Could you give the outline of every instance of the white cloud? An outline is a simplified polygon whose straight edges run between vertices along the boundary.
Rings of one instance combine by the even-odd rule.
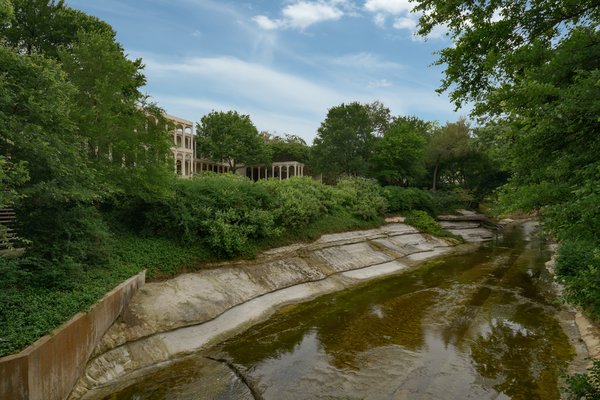
[[[300,0],[287,5],[281,11],[282,19],[272,19],[263,15],[257,15],[251,19],[260,27],[267,30],[271,30],[283,28],[290,28],[303,30],[319,22],[340,20],[344,15],[353,15],[354,6],[347,0],[320,0],[314,1]]]
[[[262,15],[257,15],[252,18],[252,20],[256,22],[260,28],[267,30],[274,30],[279,28],[283,25],[283,21],[279,20],[273,20],[266,16]]]
[[[297,3],[288,5],[283,9],[282,13],[289,22],[290,26],[294,28],[304,29],[313,24],[323,21],[340,19],[345,13],[335,5],[321,2],[308,2],[302,1]]]
[[[354,53],[336,57],[323,59],[324,62],[330,65],[348,67],[354,69],[361,68],[359,69],[374,70],[401,70],[405,67],[401,64],[383,59],[379,55],[366,52],[361,52],[359,53]]]
[[[384,14],[379,13],[374,16],[374,22],[378,27],[383,28],[385,27],[386,17],[386,15]]]
[[[393,17],[393,22],[392,26],[396,29],[403,30],[408,30],[412,35],[416,31],[418,16],[417,14],[411,14],[413,6],[409,0],[367,0],[364,4],[364,9],[375,14],[374,17],[374,23],[381,28],[385,28],[385,24],[387,17]]]
[[[380,79],[382,80],[373,81],[368,84],[368,88],[372,89],[383,88],[391,87],[392,85],[392,83],[385,79]]]
[[[409,13],[413,7],[409,0],[367,0],[365,3],[364,8],[369,11],[375,13],[379,13],[397,15],[405,13]]]
[[[394,28],[399,30],[404,29],[408,30],[413,33],[416,31],[417,23],[415,19],[407,17],[401,17],[395,19],[393,25]]]
[[[414,36],[413,38],[414,40],[435,39],[441,39],[447,37],[450,31],[449,30],[448,26],[444,24],[445,25],[436,25],[426,37],[424,38],[418,36]]]
[[[301,112],[314,112],[319,111],[335,103],[340,97],[337,92],[303,78],[262,65],[245,61],[232,57],[197,57],[188,59],[175,63],[158,60],[149,56],[143,56],[147,74],[153,79],[182,80],[186,82],[196,82],[206,92],[222,94],[233,94],[241,100],[250,100],[265,107],[265,109],[286,107]]]

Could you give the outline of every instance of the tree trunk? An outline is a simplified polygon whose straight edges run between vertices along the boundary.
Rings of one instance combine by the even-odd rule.
[[[436,190],[437,176],[438,174],[439,162],[436,162],[434,170],[432,186],[432,191],[435,192]]]

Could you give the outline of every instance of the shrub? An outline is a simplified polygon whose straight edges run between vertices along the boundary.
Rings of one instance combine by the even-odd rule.
[[[422,232],[431,234],[435,236],[442,237],[451,237],[462,241],[462,237],[457,236],[446,230],[442,228],[438,222],[434,220],[431,216],[424,211],[416,210],[412,210],[407,214],[405,219],[405,223],[410,225]]]
[[[569,400],[600,400],[600,360],[594,360],[592,367],[589,368],[586,373],[582,374],[578,373],[567,377],[566,382],[566,392],[569,394],[567,398]]]
[[[388,205],[388,212],[405,212],[413,210],[420,210],[428,212],[430,214],[434,214],[433,198],[431,192],[415,188],[407,188],[396,186],[388,186],[384,188],[384,190]]]
[[[596,316],[600,316],[600,247],[590,242],[580,241],[564,241],[559,248],[556,266],[556,271],[559,278],[565,286],[565,296],[568,300],[585,308],[592,314]]]
[[[440,191],[432,192],[433,205],[435,213],[453,212],[459,209],[469,208],[469,206],[473,203],[474,199],[472,195],[467,190],[460,188],[455,188],[450,191]]]
[[[326,186],[315,181],[310,178],[300,177],[295,177],[284,181],[272,180],[264,180],[256,183],[268,189],[273,199],[273,207],[271,211],[278,225],[285,228],[297,229],[314,221],[319,217],[331,211],[335,205],[334,197],[330,187]]]
[[[274,236],[276,236],[282,231],[274,226],[273,216],[267,211],[257,209],[249,210],[240,210],[231,208],[227,210],[219,210],[215,212],[214,216],[204,222],[208,231],[207,243],[212,251],[219,256],[231,257],[239,255],[245,255],[249,256],[254,254],[254,248],[250,242]]]
[[[594,244],[588,241],[574,240],[566,240],[561,243],[557,252],[556,271],[557,275],[564,277],[573,277],[588,268],[588,266],[592,265],[594,260]]]
[[[40,205],[24,203],[18,211],[18,219],[25,238],[31,240],[31,244],[27,250],[27,254],[47,260],[53,260],[58,263],[64,259],[70,259],[74,262],[92,265],[100,265],[108,263],[112,242],[110,232],[100,213],[93,205],[76,203],[72,204],[65,204],[57,203]]]
[[[354,216],[366,221],[375,220],[383,215],[386,210],[387,205],[382,188],[373,180],[356,177],[340,178],[336,186],[339,205],[347,209]]]

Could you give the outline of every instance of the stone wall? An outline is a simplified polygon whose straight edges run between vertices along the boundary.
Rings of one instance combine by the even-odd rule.
[[[0,400],[62,400],[67,398],[76,382],[84,371],[88,360],[103,335],[121,313],[137,290],[145,283],[145,271],[124,282],[107,294],[86,313],[78,314],[51,334],[40,339],[32,345],[18,354],[0,358]]]

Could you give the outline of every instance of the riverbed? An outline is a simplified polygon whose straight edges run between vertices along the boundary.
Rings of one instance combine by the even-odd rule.
[[[474,253],[442,257],[396,276],[389,277],[303,303],[284,307],[268,320],[210,349],[183,359],[148,376],[142,381],[112,395],[110,399],[379,399],[560,399],[561,373],[568,371],[568,366],[582,362],[586,350],[578,343],[576,328],[572,323],[572,315],[561,307],[552,278],[543,265],[551,256],[532,221],[507,228],[502,236]]]

